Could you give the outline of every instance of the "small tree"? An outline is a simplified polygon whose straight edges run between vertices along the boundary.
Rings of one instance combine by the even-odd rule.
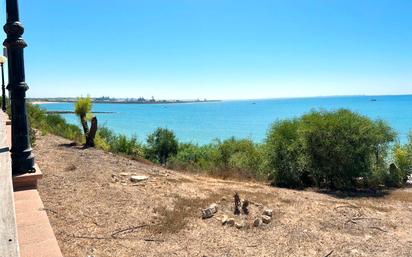
[[[148,136],[147,139],[146,157],[151,160],[156,161],[164,165],[167,161],[170,156],[177,154],[178,147],[178,143],[173,132],[173,131],[166,129],[162,128],[158,128],[156,131]]]
[[[90,118],[91,114],[92,105],[92,101],[90,97],[89,96],[85,98],[81,97],[80,97],[75,104],[75,113],[79,116],[80,120],[86,140],[85,147],[93,147],[95,146],[94,141],[96,135],[97,129],[97,119],[95,116],[91,117],[91,126],[89,131],[89,129],[87,120]]]

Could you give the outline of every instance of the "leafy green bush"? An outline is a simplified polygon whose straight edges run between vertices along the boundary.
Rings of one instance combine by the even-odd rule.
[[[373,121],[366,117],[350,111],[342,109],[337,111],[313,111],[295,120],[278,122],[273,125],[266,141],[270,150],[270,162],[274,172],[274,183],[278,185],[295,187],[296,186],[306,186],[312,183],[320,187],[325,187],[335,189],[345,189],[355,187],[360,177],[366,181],[376,172],[388,168],[386,160],[390,143],[394,141],[395,135],[391,128],[381,121]]]
[[[135,156],[142,156],[144,155],[142,147],[138,141],[136,137],[132,136],[134,137],[129,138],[123,135],[119,135],[115,137],[117,138],[116,139],[112,145],[110,145],[110,149],[114,152],[121,153],[128,155]]]
[[[178,143],[176,139],[175,134],[170,130],[162,128],[158,128],[154,133],[150,134],[147,138],[147,143],[145,151],[146,158],[155,162],[161,163],[165,165],[169,157],[177,154],[178,147]]]
[[[391,187],[399,187],[403,185],[404,183],[404,174],[401,169],[399,169],[393,162],[389,167],[389,174],[386,175],[385,180],[385,185]]]
[[[227,176],[228,175],[232,175],[246,177],[256,177],[260,170],[260,166],[262,162],[262,156],[260,156],[256,146],[251,140],[247,139],[242,139],[238,140],[233,137],[218,143],[217,146],[217,159],[215,159],[216,164],[215,165],[220,168],[221,175],[226,175],[223,173],[228,172]]]
[[[94,141],[95,145],[96,148],[101,149],[105,151],[110,151],[110,146],[106,141],[100,134],[98,131],[97,133]]]
[[[129,138],[123,135],[116,135],[109,129],[105,127],[101,127],[98,132],[95,140],[98,147],[104,150],[111,151],[117,153],[121,153],[127,155],[140,157],[144,156],[143,148],[135,136]]]
[[[408,177],[412,175],[412,134],[409,134],[407,143],[403,145],[398,144],[394,146],[393,152],[394,162],[400,171],[402,175],[402,181],[405,182],[407,181]]]
[[[97,133],[100,138],[106,142],[109,146],[114,145],[116,138],[117,138],[114,132],[108,128],[103,126],[104,127],[100,127]]]
[[[168,167],[176,169],[183,170],[198,171],[198,172],[211,170],[214,166],[212,160],[216,158],[212,157],[216,154],[212,153],[216,150],[211,145],[201,146],[189,143],[184,143],[179,145],[177,154],[170,157],[168,163]]]
[[[267,175],[264,171],[264,164],[266,163],[264,159],[264,148],[255,144],[250,140],[246,139],[238,140],[234,138],[232,138],[222,141],[217,140],[211,144],[200,146],[193,144],[180,144],[176,155],[171,157],[168,163],[169,168],[202,172],[221,177],[244,177],[261,179]]]
[[[299,132],[300,124],[300,120],[296,119],[292,120],[287,120],[275,122],[270,129],[266,139],[268,162],[269,167],[272,171],[271,178],[274,185],[285,187],[303,187],[313,184],[309,177],[308,170],[308,157],[303,148],[303,141]]]
[[[331,112],[313,112],[302,117],[302,124],[301,131],[304,144],[304,150],[308,155],[310,171],[318,186],[338,189],[345,188],[350,188],[354,186],[357,178],[370,176],[373,172],[384,166],[389,142],[394,141],[395,133],[381,121],[373,121],[366,117],[352,112],[348,110],[339,110]]]
[[[67,123],[60,115],[56,114],[46,114],[48,113],[37,105],[27,104],[28,116],[30,126],[39,130],[43,133],[49,133],[64,137],[65,138],[79,142],[83,141],[82,140],[82,134],[80,128],[74,125]]]

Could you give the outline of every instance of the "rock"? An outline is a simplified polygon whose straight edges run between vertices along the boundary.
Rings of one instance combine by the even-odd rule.
[[[235,221],[234,218],[229,218],[226,223],[228,226],[234,226],[235,225]]]
[[[129,173],[122,172],[118,174],[121,175],[119,176],[125,177],[129,176]]]
[[[255,227],[259,227],[262,223],[262,220],[260,218],[256,218],[253,223],[254,228]]]
[[[239,195],[237,192],[234,196],[234,200],[235,208],[234,213],[235,215],[239,215],[240,213],[241,204],[241,200]]]
[[[131,182],[141,182],[147,180],[148,178],[147,176],[137,175],[133,176],[131,176],[130,179]]]
[[[227,215],[224,215],[222,219],[222,225],[225,225],[227,223],[228,219],[229,219]]]
[[[266,209],[265,211],[264,209],[263,215],[265,215],[271,217],[272,217],[273,213],[273,210],[271,209]]]
[[[271,222],[271,217],[266,215],[263,215],[261,216],[263,223],[267,224]]]
[[[215,213],[216,213],[218,209],[216,204],[213,204],[211,205],[207,208],[202,210],[202,219],[205,219],[213,217]]]
[[[245,215],[248,215],[249,214],[248,205],[249,207],[249,202],[248,200],[244,200],[242,204],[242,210]]]
[[[235,226],[237,229],[241,229],[244,228],[245,224],[242,222],[237,222],[236,221]]]

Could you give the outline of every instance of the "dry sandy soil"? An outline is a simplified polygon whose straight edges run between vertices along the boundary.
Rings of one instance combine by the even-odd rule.
[[[412,256],[412,188],[399,189],[382,195],[345,197],[341,195],[320,193],[312,190],[300,191],[276,188],[260,183],[225,180],[167,170],[94,149],[83,150],[78,146],[70,146],[67,140],[51,135],[39,137],[35,150],[37,161],[45,176],[39,186],[39,191],[64,256],[201,256],[318,256],[322,257],[351,256]],[[239,193],[242,199],[247,199],[251,202],[249,215],[233,216],[233,194]],[[265,208],[274,209],[273,222],[256,228],[251,225],[254,218],[260,215]],[[243,220],[247,226],[241,229],[222,225],[221,218],[225,214],[235,217],[237,221]],[[219,204],[219,211],[213,218],[201,220],[201,209],[212,203]],[[146,182],[130,183],[128,176],[119,173],[137,174],[150,176]]]

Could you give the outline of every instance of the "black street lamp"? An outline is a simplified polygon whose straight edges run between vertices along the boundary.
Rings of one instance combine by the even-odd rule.
[[[22,174],[35,171],[34,166],[34,157],[30,143],[28,123],[25,97],[28,87],[25,81],[24,56],[23,51],[27,45],[22,36],[25,30],[19,20],[18,4],[17,0],[6,0],[7,21],[4,27],[7,37],[3,44],[7,48],[8,64],[8,74],[9,82],[7,88],[10,94],[11,112],[12,145],[11,147],[12,171],[13,175]]]
[[[1,108],[3,112],[6,112],[6,98],[5,91],[4,74],[4,64],[7,60],[8,59],[4,56],[0,56],[1,75],[2,81],[1,87],[2,91],[2,104]]]

